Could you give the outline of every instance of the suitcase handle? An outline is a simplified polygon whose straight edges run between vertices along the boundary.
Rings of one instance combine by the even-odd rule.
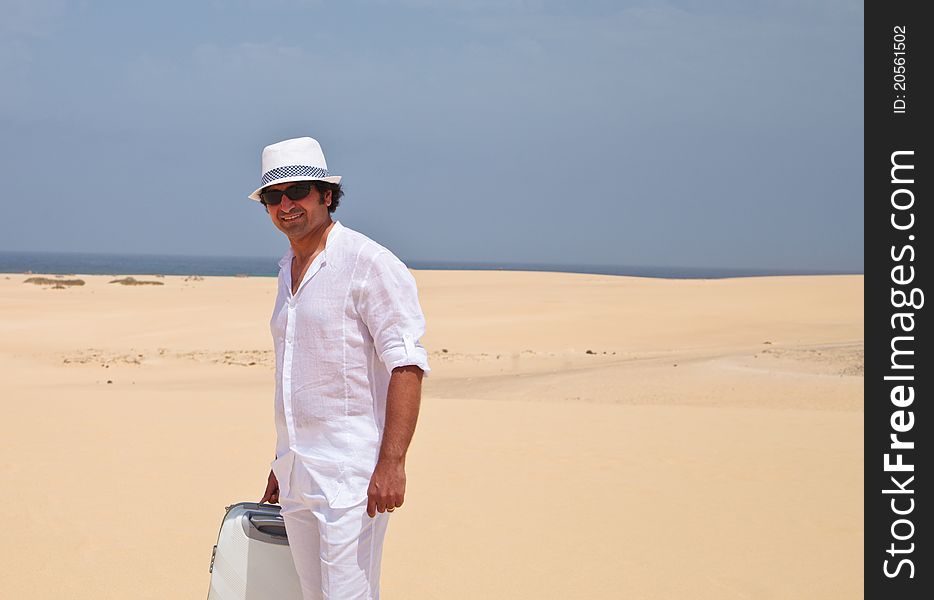
[[[256,514],[250,514],[249,521],[254,527],[262,532],[276,537],[287,538],[286,531],[283,518],[278,515]]]

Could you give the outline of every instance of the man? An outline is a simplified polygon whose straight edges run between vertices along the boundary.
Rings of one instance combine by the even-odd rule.
[[[265,147],[262,157],[262,186],[249,197],[264,204],[273,224],[288,237],[290,248],[280,262],[278,293],[270,325],[276,351],[276,455],[261,502],[279,502],[305,600],[329,598],[333,600],[378,599],[381,550],[390,513],[403,505],[405,490],[405,458],[418,416],[422,376],[429,372],[427,353],[419,342],[425,327],[414,279],[403,263],[384,247],[331,219],[342,195],[339,176],[329,174],[321,147],[313,138],[297,138]]]

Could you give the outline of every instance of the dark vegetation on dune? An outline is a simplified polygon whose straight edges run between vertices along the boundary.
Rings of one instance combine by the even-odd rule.
[[[109,282],[107,282],[112,284],[115,283],[122,285],[129,286],[152,285],[164,285],[164,282],[158,281],[138,280],[133,277],[128,276],[120,279],[116,279]]]
[[[69,286],[81,286],[85,285],[85,281],[80,279],[49,278],[45,277],[30,277],[23,281],[26,283],[31,283],[37,285],[49,285],[60,289]]]

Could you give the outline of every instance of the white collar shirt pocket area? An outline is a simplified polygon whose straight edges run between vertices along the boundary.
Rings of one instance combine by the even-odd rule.
[[[327,238],[325,248],[313,264],[293,296],[291,289],[291,250],[280,263],[279,289],[270,325],[276,352],[276,383],[275,416],[277,435],[276,456],[292,451],[311,460],[335,466],[339,471],[371,473],[377,458],[385,420],[386,397],[392,368],[413,364],[428,372],[428,354],[418,341],[425,331],[425,320],[419,305],[414,277],[396,256],[370,239],[336,222]]]

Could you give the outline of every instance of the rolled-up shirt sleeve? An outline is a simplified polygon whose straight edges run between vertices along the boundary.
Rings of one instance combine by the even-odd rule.
[[[374,257],[358,289],[358,310],[371,335],[380,360],[390,372],[397,367],[411,365],[418,366],[427,375],[430,371],[427,352],[420,342],[425,330],[425,319],[419,303],[415,279],[404,264],[388,251],[381,251]]]

